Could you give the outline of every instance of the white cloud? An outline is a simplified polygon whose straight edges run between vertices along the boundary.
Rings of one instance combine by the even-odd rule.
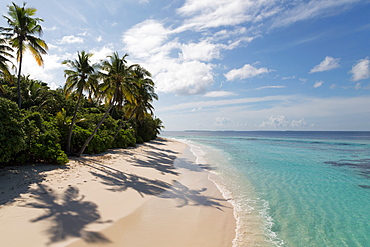
[[[286,86],[281,85],[279,86],[265,86],[257,88],[255,90],[270,89],[277,89],[286,88]]]
[[[124,33],[123,37],[123,41],[127,50],[131,53],[140,58],[148,58],[153,54],[158,53],[163,46],[165,41],[167,40],[171,30],[165,28],[162,23],[155,20],[147,20],[136,25]]]
[[[235,93],[226,91],[211,91],[213,92],[209,92],[204,95],[206,97],[216,98],[219,97],[225,97],[237,95]]]
[[[241,0],[201,0],[203,1],[195,0],[187,0],[183,6],[177,10],[179,14],[190,18],[185,21],[183,28],[190,29],[188,28],[202,29],[210,27],[215,27],[233,25],[241,24],[251,18],[251,16],[245,15],[246,7],[251,5],[249,2]]]
[[[77,37],[73,35],[69,35],[71,36],[65,36],[60,40],[59,44],[68,44],[79,43],[83,43],[84,41],[84,39],[80,37]]]
[[[182,44],[176,39],[170,39],[170,36],[173,31],[164,27],[162,23],[152,20],[147,20],[135,26],[123,34],[123,41],[125,45],[125,49],[128,53],[133,55],[133,59],[141,64],[152,73],[156,86],[157,91],[166,93],[173,92],[179,94],[196,94],[203,93],[213,84],[214,80],[213,70],[214,64],[203,62],[218,57],[218,48],[214,45],[205,41],[198,43]],[[170,54],[177,50],[182,51],[177,57]]]
[[[174,60],[168,60],[168,63],[165,63],[166,66],[162,67],[160,72],[155,75],[155,80],[158,92],[174,92],[178,94],[197,94],[205,92],[206,89],[211,86],[214,80],[212,70],[212,65],[199,62],[200,61],[193,61],[178,63]]]
[[[274,20],[273,27],[278,27],[287,26],[297,22],[314,18],[319,17],[324,17],[340,13],[350,7],[360,0],[313,0],[311,1],[293,1],[289,6],[289,8],[284,6],[285,2],[281,2],[282,7],[286,11],[281,11],[282,14]]]
[[[326,56],[324,60],[319,64],[317,65],[312,69],[311,69],[310,73],[320,72],[327,71],[334,69],[339,67],[339,58],[336,59],[332,57],[328,56]]]
[[[259,127],[264,128],[294,128],[305,127],[307,124],[304,120],[303,118],[299,120],[288,121],[288,120],[285,116],[281,115],[271,115],[268,120],[261,123]]]
[[[220,58],[220,45],[213,44],[208,42],[204,40],[198,43],[193,43],[185,44],[181,46],[183,60],[191,60],[210,61],[216,58]]]
[[[370,60],[367,58],[360,60],[353,66],[351,71],[350,72],[352,75],[352,79],[353,81],[357,81],[369,78],[370,76]]]
[[[322,86],[324,82],[322,81],[317,81],[314,85],[314,86],[312,87],[317,88]]]
[[[95,40],[97,41],[95,42],[99,42],[98,43],[102,41],[102,36],[98,36]]]
[[[98,63],[102,60],[104,60],[106,59],[108,55],[112,55],[114,51],[112,45],[109,44],[105,46],[100,48],[94,48],[88,52],[94,55],[90,58],[91,64]],[[125,54],[119,54],[121,57]]]
[[[233,81],[237,79],[244,79],[253,77],[261,74],[268,73],[271,71],[266,68],[256,68],[249,64],[247,64],[242,67],[243,68],[238,69],[234,69],[230,71],[223,75],[226,77],[227,81]]]
[[[217,126],[222,127],[226,125],[231,122],[231,120],[227,118],[223,117],[216,117],[214,125]]]
[[[44,66],[38,66],[34,58],[30,53],[31,52],[26,52],[23,57],[22,74],[27,75],[29,74],[31,78],[35,79],[40,80],[47,83],[52,87],[56,87],[58,81],[60,81],[60,78],[63,78],[63,70],[65,67],[60,63],[67,58],[68,54],[64,55],[43,55]]]
[[[288,77],[282,77],[282,80],[294,79],[297,77],[295,76],[292,76]]]

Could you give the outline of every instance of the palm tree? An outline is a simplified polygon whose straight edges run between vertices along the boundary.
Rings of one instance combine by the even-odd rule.
[[[154,86],[154,82],[152,81],[150,72],[140,66],[135,66],[135,69],[133,70],[135,86],[136,86],[135,105],[132,111],[131,116],[138,120],[138,121],[142,120],[145,116],[147,114],[153,115],[154,108],[151,103],[154,99],[158,101],[158,96],[155,92]],[[128,106],[131,104],[128,102]]]
[[[126,100],[124,106],[124,111],[125,113],[123,117],[127,119],[127,121],[134,119],[139,122],[144,120],[145,116],[149,115],[152,116],[154,112],[154,108],[151,103],[154,99],[158,100],[158,95],[154,91],[154,83],[151,78],[151,73],[139,65],[135,65],[132,71],[133,77],[132,79],[134,88],[133,92],[135,97],[133,101]],[[114,136],[115,139],[118,134],[123,127],[124,123],[123,118]]]
[[[120,106],[126,101],[124,100],[133,101],[134,99],[134,95],[132,91],[132,68],[136,65],[126,66],[127,61],[124,59],[129,55],[125,54],[121,59],[117,52],[116,52],[106,58],[110,59],[102,61],[101,68],[100,77],[104,80],[100,88],[103,93],[104,93],[108,106],[100,122],[99,122],[90,136],[85,142],[78,155],[79,156],[83,153],[85,149],[96,133],[108,115],[112,108],[115,104]]]
[[[70,154],[71,148],[71,141],[73,129],[76,119],[77,114],[82,96],[83,96],[83,92],[88,92],[90,96],[96,89],[98,84],[97,76],[95,68],[96,66],[91,65],[90,59],[93,54],[87,53],[84,51],[78,52],[78,59],[73,61],[71,60],[66,60],[62,62],[70,68],[64,71],[66,79],[66,83],[64,89],[67,97],[71,92],[76,91],[78,100],[75,109],[71,124],[69,130],[67,142],[66,152]]]
[[[45,41],[35,36],[35,34],[41,36],[43,32],[40,23],[44,21],[39,18],[33,18],[37,10],[34,8],[26,8],[24,2],[22,8],[14,3],[12,5],[8,6],[9,10],[8,13],[10,17],[2,16],[7,20],[9,27],[1,29],[5,32],[1,33],[8,39],[10,45],[17,50],[17,60],[19,61],[18,70],[18,105],[21,109],[21,97],[20,86],[21,72],[23,56],[24,51],[28,49],[34,57],[40,67],[43,63],[42,54],[47,54],[48,47]]]
[[[10,62],[9,58],[13,58],[12,54],[10,52],[14,51],[13,50],[8,44],[7,46],[6,40],[2,38],[0,38],[0,73],[5,76],[10,74],[8,68],[8,64],[6,63],[11,63],[11,60]],[[0,30],[2,29],[1,27]]]

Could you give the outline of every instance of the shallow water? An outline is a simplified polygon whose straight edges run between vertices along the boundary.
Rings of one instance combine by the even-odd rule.
[[[218,186],[225,196],[234,206],[234,210],[238,223],[237,236],[234,241],[234,246],[370,246],[370,132],[164,132],[162,136],[181,140],[187,142],[198,159],[199,164],[207,164],[214,168],[211,178]]]

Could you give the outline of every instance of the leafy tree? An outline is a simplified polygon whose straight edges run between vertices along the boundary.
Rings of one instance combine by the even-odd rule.
[[[15,103],[9,100],[4,98],[0,98],[0,162],[6,162],[10,161],[11,157],[21,151],[25,148],[25,144],[23,128],[22,123],[22,115],[20,111]]]
[[[70,127],[68,134],[67,145],[66,150],[69,154],[71,150],[71,141],[73,129],[76,119],[77,114],[80,104],[81,99],[84,91],[89,92],[89,96],[97,87],[98,83],[96,75],[95,68],[90,62],[90,58],[92,54],[82,51],[78,53],[78,59],[73,61],[71,60],[66,60],[62,63],[67,65],[70,69],[64,71],[66,77],[66,83],[64,89],[67,96],[73,91],[76,91],[78,100],[76,106]]]
[[[27,49],[31,52],[40,67],[43,63],[42,54],[47,54],[48,47],[45,41],[35,36],[35,34],[41,36],[43,31],[41,26],[39,23],[44,21],[39,18],[33,18],[37,10],[34,8],[26,8],[26,3],[23,3],[22,8],[14,3],[8,6],[9,11],[8,12],[9,17],[7,16],[2,16],[7,20],[9,27],[1,29],[5,32],[1,33],[8,39],[9,43],[12,47],[16,49],[17,53],[17,60],[19,61],[18,70],[18,107],[21,108],[21,92],[20,85],[23,54]]]
[[[133,65],[127,67],[125,57],[126,59],[127,54],[120,58],[117,52],[116,52],[106,58],[110,59],[102,61],[101,67],[102,71],[100,75],[103,80],[103,82],[100,88],[105,98],[108,103],[108,106],[100,122],[96,126],[94,130],[90,136],[86,141],[78,154],[79,157],[85,150],[85,149],[96,133],[108,115],[114,105],[114,104],[121,105],[123,104],[125,100],[134,101],[134,96],[132,86],[132,77],[131,70]]]

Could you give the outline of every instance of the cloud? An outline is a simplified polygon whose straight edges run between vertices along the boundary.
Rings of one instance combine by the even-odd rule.
[[[308,73],[312,73],[319,72],[328,71],[339,67],[339,58],[336,59],[332,57],[328,56],[326,56],[324,60],[318,65],[317,65]]]
[[[123,34],[123,43],[125,44],[125,48],[131,53],[140,58],[148,58],[153,54],[158,53],[164,44],[164,42],[168,39],[168,35],[170,34],[171,30],[165,28],[161,22],[154,20],[147,20],[134,26]]]
[[[59,84],[56,82],[60,81],[60,78],[63,78],[63,73],[64,65],[62,65],[62,61],[66,59],[71,54],[59,55],[43,55],[44,66],[38,66],[33,56],[28,51],[24,53],[22,69],[22,74],[26,75],[30,75],[31,78],[47,82],[50,86],[54,87]]]
[[[221,46],[217,44],[212,44],[205,40],[202,41],[198,43],[196,43],[183,44],[181,47],[182,52],[182,56],[184,60],[191,60],[210,61],[216,58],[220,58],[220,50]]]
[[[177,10],[177,13],[185,17],[189,17],[185,21],[182,27],[184,29],[189,29],[193,28],[199,30],[211,27],[216,27],[233,25],[237,25],[249,20],[253,17],[247,14],[248,7],[254,6],[249,1],[239,0],[204,0],[200,1],[196,0],[187,0],[184,5]]]
[[[352,78],[350,78],[354,81],[357,81],[369,78],[370,76],[370,60],[367,58],[360,60],[353,66],[351,71],[349,72],[352,74]]]
[[[317,81],[314,85],[314,86],[312,87],[317,88],[322,86],[324,82],[322,81]]]
[[[279,27],[288,26],[294,23],[301,21],[315,18],[320,17],[325,17],[341,13],[359,1],[360,0],[314,0],[310,1],[292,1],[291,4],[284,6],[285,2],[281,2],[281,8],[285,9],[279,13],[283,13],[274,19],[272,27],[275,28]]]
[[[281,85],[279,86],[265,86],[257,88],[255,90],[270,89],[275,89],[286,88],[286,86]]]
[[[227,118],[223,117],[217,117],[215,120],[215,121],[214,125],[217,126],[221,127],[226,125],[231,122],[231,120]]]
[[[308,126],[307,125],[303,118],[299,120],[288,121],[288,120],[285,116],[281,115],[271,115],[268,120],[261,123],[259,127],[264,128],[296,128]]]
[[[155,77],[156,84],[158,92],[173,92],[184,95],[191,94],[195,94],[204,93],[208,87],[212,85],[214,80],[212,70],[213,69],[211,64],[207,64],[196,61],[192,61],[179,63],[174,60],[169,60],[165,67],[163,67],[161,72],[157,73]]]
[[[294,79],[297,77],[295,76],[292,76],[288,77],[282,77],[282,80]]]
[[[225,97],[237,95],[235,93],[226,91],[211,91],[213,92],[209,92],[204,95],[206,97],[216,98],[219,97]]]
[[[80,37],[77,37],[73,35],[69,35],[71,36],[65,36],[60,40],[59,44],[68,44],[79,43],[83,43],[84,41],[84,39]]]
[[[253,77],[261,74],[268,73],[271,71],[266,68],[256,68],[249,64],[247,64],[242,67],[243,68],[238,69],[234,69],[230,71],[223,75],[226,77],[227,81],[233,81],[237,79],[244,79]]]

